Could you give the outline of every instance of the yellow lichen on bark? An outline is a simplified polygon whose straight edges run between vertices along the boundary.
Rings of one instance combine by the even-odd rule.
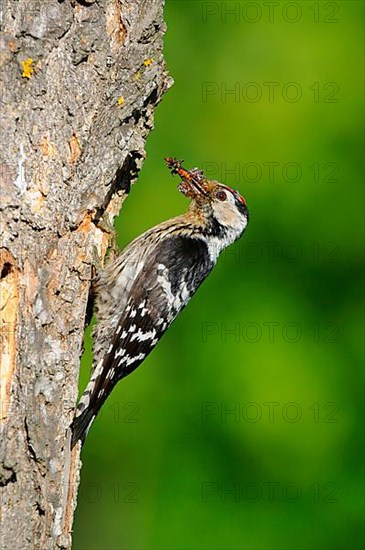
[[[29,58],[21,62],[21,65],[23,70],[22,75],[23,78],[28,78],[29,80],[34,72],[33,62],[34,62],[32,58]]]

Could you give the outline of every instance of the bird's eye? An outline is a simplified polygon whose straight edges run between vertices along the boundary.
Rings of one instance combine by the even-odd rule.
[[[216,197],[218,200],[223,202],[224,201],[227,199],[227,196],[225,191],[219,191],[216,193]]]

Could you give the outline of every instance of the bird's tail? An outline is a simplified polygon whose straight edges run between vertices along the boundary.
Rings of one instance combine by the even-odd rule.
[[[115,383],[112,383],[111,380],[107,380],[109,392],[107,392],[102,389],[105,383],[105,372],[103,369],[103,359],[93,371],[91,378],[85,390],[78,403],[75,417],[71,425],[72,434],[71,441],[71,447],[72,449],[79,440],[83,444],[89,430],[93,421],[97,415],[107,396],[110,392]]]
[[[96,416],[91,408],[86,408],[82,413],[75,417],[72,423],[71,428],[72,432],[71,441],[71,450],[79,440],[80,441],[82,446],[88,433],[88,432],[95,417]]]

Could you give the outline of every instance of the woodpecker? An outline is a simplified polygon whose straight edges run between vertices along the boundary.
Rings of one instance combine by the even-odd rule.
[[[224,249],[242,236],[248,224],[249,215],[245,200],[238,192],[223,184],[207,179],[199,169],[186,170],[182,166],[182,162],[170,157],[165,160],[172,173],[180,176],[179,191],[190,199],[190,206],[186,213],[157,225],[137,238],[121,253],[106,264],[105,269],[98,274],[94,287],[95,304],[97,323],[93,331],[94,355],[91,377],[78,405],[72,427],[72,447],[79,441],[83,443],[91,424],[118,381],[133,372],[151,352],[165,332],[192,297],[215,265],[219,255]]]

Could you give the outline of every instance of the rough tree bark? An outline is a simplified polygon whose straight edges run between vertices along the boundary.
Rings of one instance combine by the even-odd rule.
[[[78,452],[69,452],[70,426],[77,398],[78,372],[92,271],[93,253],[96,245],[101,258],[105,254],[109,236],[98,223],[102,215],[113,219],[134,182],[144,156],[145,139],[152,127],[155,106],[171,82],[166,72],[162,52],[164,26],[161,0],[4,0],[1,7],[2,27],[0,50],[0,68],[2,77],[0,274],[1,420],[0,482],[2,513],[0,542],[3,549],[49,549],[70,547],[72,522],[81,465]]]

